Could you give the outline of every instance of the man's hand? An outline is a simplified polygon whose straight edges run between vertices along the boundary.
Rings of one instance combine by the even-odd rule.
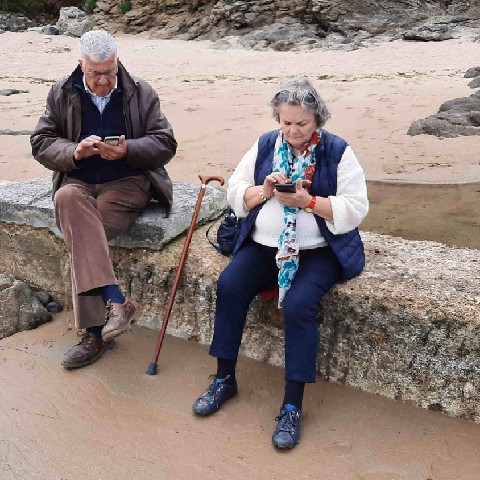
[[[109,161],[115,161],[127,157],[127,143],[124,135],[120,136],[118,146],[111,145],[104,142],[99,143],[96,145],[99,153],[102,158]]]
[[[102,138],[96,135],[92,135],[87,137],[80,142],[76,147],[74,153],[74,160],[78,161],[84,158],[86,158],[99,153],[99,151],[96,147],[98,143],[102,142]]]

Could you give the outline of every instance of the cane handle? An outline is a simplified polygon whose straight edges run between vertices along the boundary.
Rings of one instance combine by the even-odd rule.
[[[203,185],[206,185],[212,181],[217,181],[219,182],[221,186],[223,186],[225,182],[223,177],[219,176],[213,176],[199,175],[199,177]]]

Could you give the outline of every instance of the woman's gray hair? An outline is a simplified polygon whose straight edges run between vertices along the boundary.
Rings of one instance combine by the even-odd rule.
[[[117,48],[115,40],[109,33],[104,30],[90,30],[82,35],[80,39],[80,53],[82,61],[85,61],[86,54],[92,60],[96,62],[101,62],[107,60],[113,55],[117,61]]]
[[[307,76],[298,76],[286,80],[281,83],[275,91],[272,99],[270,103],[272,108],[272,112],[275,119],[280,122],[279,112],[281,104],[286,103],[292,105],[298,105],[312,113],[315,117],[318,129],[323,127],[331,115],[324,101],[310,81]]]

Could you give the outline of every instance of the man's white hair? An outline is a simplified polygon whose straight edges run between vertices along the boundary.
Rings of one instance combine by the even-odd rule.
[[[82,61],[85,61],[87,55],[92,60],[96,62],[101,62],[107,60],[113,55],[117,60],[117,48],[115,40],[109,33],[104,30],[92,30],[83,34],[80,39],[80,53]]]

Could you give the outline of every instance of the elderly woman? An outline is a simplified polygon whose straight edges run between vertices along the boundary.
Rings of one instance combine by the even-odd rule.
[[[318,336],[318,308],[325,294],[338,282],[353,278],[362,271],[365,261],[363,245],[357,228],[368,212],[368,202],[364,172],[350,146],[342,139],[322,129],[330,114],[323,100],[306,76],[286,80],[279,86],[271,101],[272,111],[281,128],[262,135],[245,155],[230,178],[227,197],[237,216],[244,219],[232,260],[220,276],[218,283],[214,335],[209,354],[217,358],[217,374],[207,391],[196,400],[192,408],[196,414],[205,416],[217,412],[222,404],[237,394],[236,363],[249,305],[258,293],[279,283],[279,307],[283,305],[285,345],[285,392],[272,440],[275,447],[288,450],[298,444],[301,428],[302,402],[305,383],[315,383]],[[287,191],[285,184],[291,184],[292,191]]]

